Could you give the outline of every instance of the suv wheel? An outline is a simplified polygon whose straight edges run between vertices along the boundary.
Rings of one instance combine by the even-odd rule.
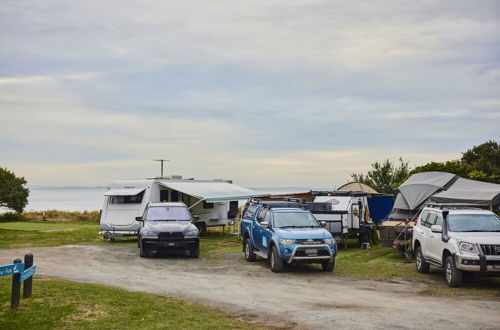
[[[199,256],[199,246],[196,247],[191,249],[190,252],[190,257],[193,258],[198,258]]]
[[[419,245],[416,250],[416,254],[415,263],[417,272],[422,273],[428,273],[429,271],[430,264],[426,262],[423,256],[421,247]]]
[[[335,258],[330,258],[329,260],[325,261],[322,263],[322,267],[323,271],[328,272],[333,272],[335,263]]]
[[[283,261],[280,257],[278,252],[276,246],[273,246],[271,253],[270,260],[271,266],[271,270],[274,272],[283,272],[284,266]]]
[[[247,238],[244,242],[244,247],[245,259],[248,261],[255,261],[256,259],[256,255],[254,252],[254,251],[250,238]]]
[[[455,267],[454,262],[453,264],[452,256],[448,256],[446,259],[445,266],[445,278],[446,282],[449,287],[456,287],[461,286],[463,279],[463,272]]]
[[[142,242],[141,238],[140,240],[139,238],[139,243],[140,257],[145,258],[143,257],[148,257],[148,253],[147,255],[143,249]]]

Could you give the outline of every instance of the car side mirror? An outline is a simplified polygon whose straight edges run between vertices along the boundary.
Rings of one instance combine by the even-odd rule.
[[[319,222],[322,227],[326,227],[326,221],[321,221]]]
[[[440,225],[432,225],[431,227],[431,231],[434,233],[442,233],[442,226]]]
[[[269,223],[265,221],[261,221],[263,222],[260,222],[260,226],[263,228],[267,228],[269,227]]]
[[[142,217],[136,217],[135,220],[138,221],[142,221],[140,222],[144,221]]]

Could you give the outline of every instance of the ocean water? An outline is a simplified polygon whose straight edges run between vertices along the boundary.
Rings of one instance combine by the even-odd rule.
[[[101,210],[103,206],[105,187],[43,187],[35,186],[29,187],[30,191],[28,200],[28,204],[24,211],[62,210],[60,211],[86,211]],[[253,187],[252,189],[258,192],[265,193],[284,193],[310,190],[312,188],[291,187],[281,188],[263,188]],[[245,201],[241,201],[240,204],[244,204]],[[315,190],[322,190],[320,189],[312,189]]]
[[[25,209],[25,211],[59,210],[66,211],[90,211],[102,209],[104,198],[105,187],[29,187],[30,191],[28,199],[28,204]]]

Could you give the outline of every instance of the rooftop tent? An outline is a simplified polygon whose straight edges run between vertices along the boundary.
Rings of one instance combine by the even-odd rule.
[[[498,208],[500,205],[500,185],[491,183],[484,182],[461,178],[458,178],[448,190],[437,193],[431,197],[431,202],[442,203],[462,203],[473,204],[484,207],[493,207]]]
[[[444,172],[421,172],[413,175],[401,185],[400,185],[396,191],[396,198],[393,209],[389,218],[392,219],[402,219],[407,217],[413,215],[428,198],[440,190],[445,189],[451,185],[458,177],[457,175]]]
[[[231,201],[248,199],[256,195],[255,191],[222,181],[186,181],[188,180],[181,181],[169,180],[167,181],[161,181],[160,185],[183,193],[192,196],[210,203],[221,201]]]

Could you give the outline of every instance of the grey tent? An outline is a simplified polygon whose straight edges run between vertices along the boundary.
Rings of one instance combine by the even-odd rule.
[[[396,199],[392,210],[389,219],[394,220],[401,220],[407,218],[411,218],[419,211],[421,207],[429,198],[433,194],[449,187],[460,177],[454,174],[443,172],[421,172],[413,175],[401,185],[400,185],[396,191]]]
[[[448,190],[439,192],[431,197],[431,202],[442,203],[460,203],[473,204],[482,207],[498,208],[500,205],[500,185],[496,184],[466,179],[459,177]]]

